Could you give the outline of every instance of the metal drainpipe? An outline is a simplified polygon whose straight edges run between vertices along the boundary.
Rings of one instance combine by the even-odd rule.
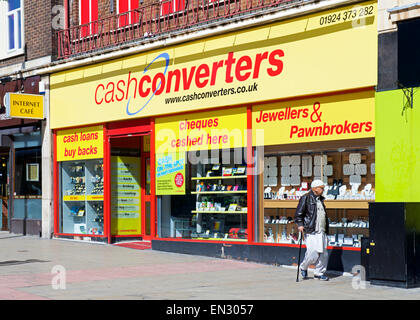
[[[65,19],[64,24],[65,24],[64,29],[68,29],[69,27],[69,1],[71,0],[65,0],[64,3],[64,11],[65,9],[64,17],[64,21]]]

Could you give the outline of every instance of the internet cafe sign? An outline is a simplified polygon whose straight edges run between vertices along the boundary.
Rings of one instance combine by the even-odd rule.
[[[4,102],[6,109],[6,117],[17,118],[42,119],[44,119],[44,96],[42,95],[27,94],[17,93],[6,93],[4,98]]]

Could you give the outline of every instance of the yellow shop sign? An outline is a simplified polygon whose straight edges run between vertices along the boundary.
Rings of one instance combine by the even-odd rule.
[[[242,107],[238,108],[218,110],[217,115],[211,115],[207,112],[203,112],[186,115],[181,115],[157,118],[155,126],[156,136],[156,153],[161,154],[200,150],[207,150],[229,148],[238,148],[246,146],[247,136],[246,132],[247,124],[247,117],[246,108]]]
[[[57,131],[56,139],[57,143],[57,161],[70,161],[103,158],[103,126],[93,126],[95,127],[80,128]]]
[[[377,39],[376,2],[366,2],[296,18],[167,47],[126,57],[51,74],[51,128],[61,128],[143,117],[160,116],[176,113],[195,111],[231,105],[237,106],[287,98],[375,86],[377,81]]]
[[[257,106],[253,108],[252,116],[253,140],[253,145],[271,145],[321,141],[375,137],[375,99],[373,90],[359,92],[313,98],[301,99]]]
[[[44,96],[42,95],[27,94],[17,93],[9,93],[11,92],[5,94],[4,100],[6,108],[6,114],[8,117],[15,118],[44,119]]]

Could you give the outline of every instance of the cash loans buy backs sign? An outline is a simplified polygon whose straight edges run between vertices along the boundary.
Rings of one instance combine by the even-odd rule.
[[[103,158],[103,126],[93,126],[95,127],[80,128],[57,131],[57,161],[63,161],[82,160]]]
[[[252,127],[254,131],[254,145],[270,145],[333,140],[364,138],[375,136],[375,105],[374,90],[369,90],[356,93],[352,93],[339,95],[297,100],[254,107],[252,116],[253,120]]]
[[[367,2],[297,18],[168,47],[163,50],[147,52],[102,63],[61,72],[51,75],[51,128],[59,128],[143,117],[169,114],[224,106],[228,103],[234,105],[357,88],[375,86],[377,81],[377,45],[376,2]]]

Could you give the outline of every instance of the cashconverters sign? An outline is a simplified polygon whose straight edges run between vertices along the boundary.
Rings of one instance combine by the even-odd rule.
[[[51,75],[51,128],[59,128],[189,111],[231,105],[239,105],[283,98],[372,86],[376,84],[377,70],[376,2],[367,3],[327,11],[285,21],[175,46],[167,47],[163,50],[147,52],[94,65],[61,72]]]

